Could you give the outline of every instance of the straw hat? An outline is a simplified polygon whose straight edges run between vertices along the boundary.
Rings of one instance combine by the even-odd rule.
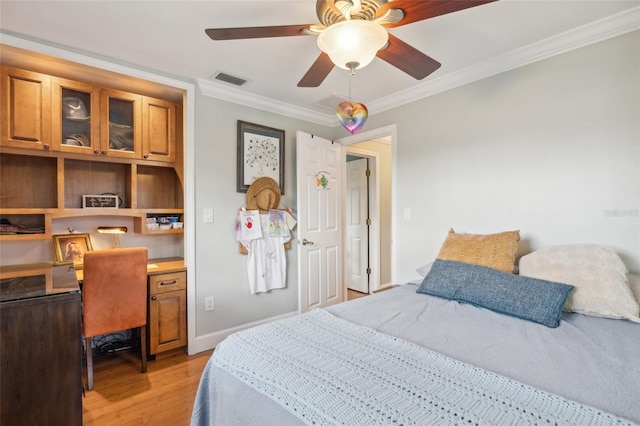
[[[261,210],[266,211],[272,209],[277,209],[280,203],[280,188],[277,182],[273,179],[269,177],[262,177],[255,180],[248,189],[246,195],[246,206],[248,210]]]

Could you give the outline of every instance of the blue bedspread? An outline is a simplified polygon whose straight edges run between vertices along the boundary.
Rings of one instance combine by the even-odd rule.
[[[591,425],[634,424],[604,412],[551,394],[456,360],[409,342],[342,319],[322,310],[315,310],[304,315],[252,328],[231,336],[217,346],[210,364],[226,371],[259,392],[271,398],[307,424],[383,425],[470,424],[568,424]],[[198,424],[199,407],[207,407],[209,395],[205,388],[200,388],[195,402],[193,424]]]

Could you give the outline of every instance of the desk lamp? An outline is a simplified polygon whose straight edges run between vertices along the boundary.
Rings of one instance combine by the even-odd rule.
[[[96,229],[100,233],[107,234],[111,234],[113,239],[113,248],[120,248],[121,246],[120,242],[119,235],[127,233],[127,227],[121,226],[101,226]]]

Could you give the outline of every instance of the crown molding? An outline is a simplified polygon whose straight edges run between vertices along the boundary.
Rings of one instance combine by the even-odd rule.
[[[428,81],[420,85],[377,100],[368,102],[367,107],[372,115],[473,82],[564,53],[640,29],[640,5],[627,10],[559,34],[491,59]]]
[[[246,106],[291,117],[318,124],[328,126],[333,126],[337,124],[337,119],[334,119],[335,115],[323,114],[316,111],[278,101],[265,97],[253,94],[208,80],[199,78],[197,81],[198,86],[203,95]]]
[[[627,10],[559,34],[521,48],[468,67],[430,80],[422,84],[380,99],[367,102],[367,106],[370,116],[470,83],[545,59],[640,29],[640,5]],[[277,113],[315,123],[334,127],[340,124],[334,114],[326,114],[258,96],[202,79],[197,79],[202,94],[251,107]]]

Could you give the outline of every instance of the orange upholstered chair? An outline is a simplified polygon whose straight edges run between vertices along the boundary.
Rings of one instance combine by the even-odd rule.
[[[147,295],[147,271],[148,253],[146,248],[124,248],[120,249],[99,250],[86,252],[84,256],[83,281],[82,292],[83,308],[82,331],[86,339],[87,381],[89,390],[94,389],[93,376],[92,342],[93,337],[124,330],[140,328],[142,368],[144,374],[147,368],[146,339]]]

